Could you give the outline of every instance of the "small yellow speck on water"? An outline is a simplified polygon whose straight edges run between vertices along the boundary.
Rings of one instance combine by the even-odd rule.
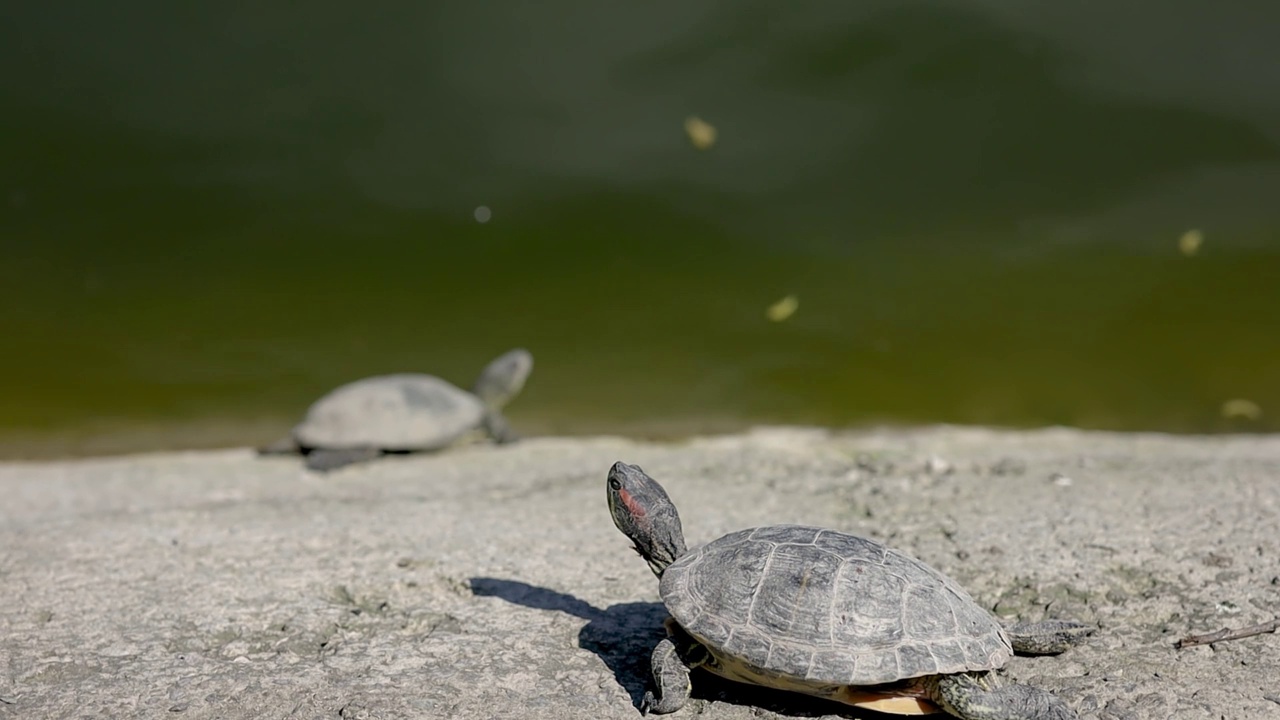
[[[1184,233],[1179,239],[1179,250],[1186,256],[1192,256],[1197,253],[1204,239],[1202,231],[1195,229],[1191,229]]]
[[[1261,417],[1262,413],[1261,407],[1256,403],[1248,399],[1236,398],[1227,401],[1223,403],[1221,410],[1223,417],[1228,418],[1242,418],[1251,420],[1255,420]]]
[[[793,295],[789,295],[769,306],[766,311],[766,317],[770,320],[776,322],[780,322],[784,321],[793,315],[798,308],[799,303],[797,297]]]
[[[699,150],[705,150],[711,147],[716,141],[717,131],[715,127],[695,116],[691,116],[684,121],[684,128],[692,144]]]

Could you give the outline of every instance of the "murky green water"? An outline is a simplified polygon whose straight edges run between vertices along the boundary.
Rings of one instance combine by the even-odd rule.
[[[1280,430],[1280,78],[1261,69],[1280,62],[1266,31],[1275,9],[1130,3],[1131,16],[1101,9],[1026,10],[993,2],[935,5],[813,3],[782,11],[773,5],[687,2],[666,7],[507,2],[392,5],[375,14],[336,2],[300,13],[208,3],[65,4],[5,10],[0,27],[0,85],[0,329],[0,456],[267,442],[330,386],[371,373],[424,369],[467,384],[488,358],[515,344],[531,348],[539,364],[510,416],[525,432],[677,434],[769,422],[844,424],[942,422],[1198,431]],[[717,144],[700,153],[681,127],[692,114],[717,126]],[[1221,405],[1236,397],[1256,403],[1261,416],[1224,418]],[[769,321],[765,308],[789,294],[800,302],[786,321]],[[1179,252],[1178,237],[1192,228],[1204,233],[1196,255]]]

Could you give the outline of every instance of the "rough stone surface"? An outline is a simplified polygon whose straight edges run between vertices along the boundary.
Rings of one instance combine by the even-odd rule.
[[[612,524],[605,503],[604,477],[615,459],[636,463],[664,483],[680,510],[691,546],[750,525],[785,522],[825,525],[883,540],[947,572],[1001,617],[1081,619],[1100,628],[1083,646],[1058,657],[1014,658],[1008,675],[1058,692],[1086,718],[1280,718],[1280,633],[1179,650],[1173,642],[1183,635],[1266,622],[1280,615],[1280,437],[1181,438],[1052,430],[1020,432],[949,428],[854,433],[778,428],[674,444],[648,444],[614,438],[544,439],[387,460],[322,476],[303,471],[297,458],[255,458],[249,449],[0,466],[0,718],[637,718],[649,651],[662,634],[656,580]],[[674,717],[872,716],[788,694],[743,687],[695,673],[695,701]]]

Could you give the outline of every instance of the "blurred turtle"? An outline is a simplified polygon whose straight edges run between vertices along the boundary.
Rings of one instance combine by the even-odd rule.
[[[386,453],[426,452],[442,449],[480,431],[499,444],[518,440],[501,411],[522,389],[534,363],[531,353],[519,347],[500,356],[485,366],[470,393],[434,375],[415,373],[397,373],[364,378],[338,387],[314,402],[290,435],[260,450],[262,454],[304,454],[307,468],[321,472],[376,458]]]

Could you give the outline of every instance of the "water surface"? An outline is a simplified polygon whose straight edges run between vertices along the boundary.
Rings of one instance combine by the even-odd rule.
[[[137,1],[123,6],[78,2],[0,10],[0,100],[0,248],[0,455],[8,457],[267,442],[328,388],[367,374],[422,369],[466,385],[489,358],[516,344],[533,350],[538,368],[509,414],[525,432],[675,435],[767,422],[845,424],[946,422],[1203,432],[1280,429],[1280,75],[1280,48],[1267,38],[1280,19],[1272,6],[1136,2],[1056,10],[1003,2],[743,4],[705,1],[622,7],[577,2],[387,3],[378,14],[335,2],[288,9]],[[682,130],[692,114],[718,128],[716,145],[698,152]],[[1261,416],[1224,418],[1221,405],[1236,397],[1256,403]],[[765,308],[791,294],[800,304],[783,323],[768,320]],[[1194,256],[1179,252],[1178,237],[1195,228],[1205,239]]]

